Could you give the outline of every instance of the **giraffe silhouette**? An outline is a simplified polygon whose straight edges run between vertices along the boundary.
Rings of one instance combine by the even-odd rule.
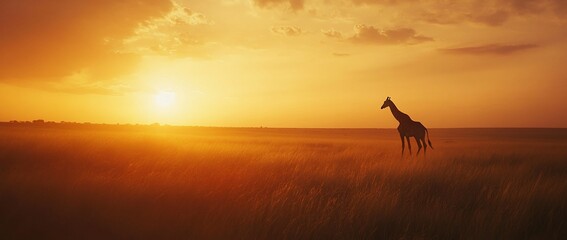
[[[422,148],[422,142],[424,149],[424,156],[426,153],[427,145],[425,139],[427,133],[427,139],[430,147],[433,149],[433,147],[429,138],[428,131],[422,123],[414,121],[406,114],[400,111],[396,106],[391,100],[388,96],[381,108],[382,109],[389,107],[394,117],[399,123],[398,129],[402,143],[402,157],[404,152],[405,144],[404,137],[407,141],[410,155],[411,155],[411,148],[410,137],[414,137],[417,143],[418,147],[418,151],[416,155],[418,155]]]

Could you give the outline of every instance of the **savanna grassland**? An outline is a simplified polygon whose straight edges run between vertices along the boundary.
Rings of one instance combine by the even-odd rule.
[[[216,128],[139,126],[19,124],[1,124],[0,129],[0,238],[5,239],[558,239],[567,235],[567,129],[431,129],[430,134],[434,149],[427,152],[427,157],[400,157],[400,140],[394,129],[326,129]],[[417,147],[412,140],[414,155]]]

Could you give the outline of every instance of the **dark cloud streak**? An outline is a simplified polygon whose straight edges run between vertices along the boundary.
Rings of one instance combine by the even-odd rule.
[[[538,45],[534,44],[522,44],[512,45],[490,44],[486,44],[488,45],[474,46],[470,47],[452,48],[439,49],[442,53],[465,55],[508,55],[534,48],[539,47]]]
[[[333,56],[338,57],[347,57],[352,55],[349,53],[332,53]]]

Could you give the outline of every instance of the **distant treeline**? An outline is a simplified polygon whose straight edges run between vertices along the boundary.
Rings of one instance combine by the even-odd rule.
[[[37,120],[27,121],[22,121],[12,120],[8,122],[0,122],[0,124],[20,124],[27,125],[31,124],[38,125],[56,125],[54,124],[61,125],[90,125],[111,126],[115,126],[119,125],[126,126],[162,126],[162,124],[158,123],[146,124],[118,124],[120,123],[113,124],[101,123],[81,122],[83,123],[77,122],[70,122],[62,121],[58,122],[54,121],[48,121],[41,119],[35,119]],[[163,125],[164,126],[168,126],[170,125],[164,124]]]
[[[279,131],[278,129],[263,127],[226,127],[206,126],[192,125],[194,126],[173,125],[157,123],[147,124],[118,123],[112,124],[107,123],[75,122],[59,121],[61,122],[51,121],[40,119],[29,121],[22,121],[14,120],[6,122],[0,122],[0,127],[11,128],[42,128],[65,129],[77,129],[106,130],[110,130],[143,131],[148,130],[171,131],[186,131],[188,130],[192,132],[199,131],[207,132],[220,130],[223,131],[230,130],[231,132],[246,131],[249,129],[261,129],[266,130],[270,129]],[[303,130],[298,130],[299,131],[305,131]]]
[[[37,127],[42,128],[46,127],[51,128],[97,128],[106,128],[104,129],[113,128],[127,128],[153,128],[158,127],[162,128],[166,127],[172,127],[171,125],[155,123],[151,124],[112,124],[100,123],[82,122],[84,123],[76,122],[70,122],[62,121],[58,122],[52,121],[48,121],[41,119],[37,119],[30,121],[20,121],[14,120],[7,122],[0,122],[0,126],[25,127]]]

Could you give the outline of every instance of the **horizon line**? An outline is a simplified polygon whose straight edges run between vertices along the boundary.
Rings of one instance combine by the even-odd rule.
[[[229,126],[207,125],[182,125],[162,123],[157,122],[155,123],[111,123],[89,122],[51,121],[38,119],[34,120],[28,120],[22,121],[18,120],[0,121],[1,125],[10,124],[17,124],[56,125],[54,124],[60,125],[71,124],[88,126],[89,125],[125,126],[138,126],[161,127],[192,127],[199,128],[197,127],[206,128],[231,128],[254,129],[338,129],[336,130],[345,129],[397,129],[394,127],[301,127],[279,126],[273,127],[261,125],[262,126]],[[477,126],[473,127],[468,126],[460,127],[430,127],[427,129],[567,129],[567,127],[553,127],[531,126],[511,126],[507,127],[497,126],[481,127]]]

